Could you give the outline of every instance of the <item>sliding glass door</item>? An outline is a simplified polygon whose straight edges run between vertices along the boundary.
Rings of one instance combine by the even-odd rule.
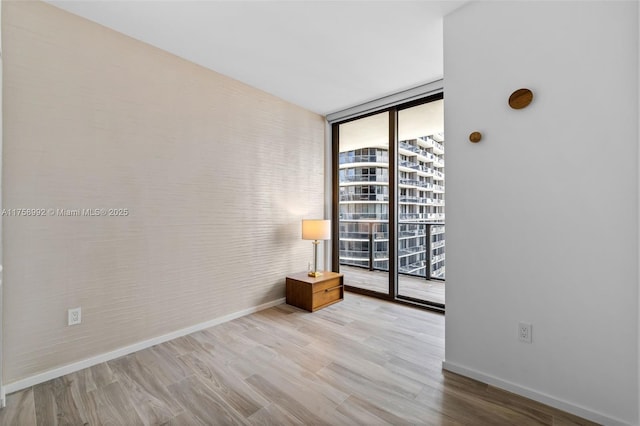
[[[445,215],[444,210],[444,124],[443,99],[434,101],[398,110],[398,131],[397,193],[398,230],[397,237],[398,297],[444,306],[445,255],[444,224]]]
[[[341,268],[351,286],[383,294],[389,294],[389,139],[389,115],[387,111],[339,125],[338,157],[339,201],[339,261]]]
[[[444,261],[444,144],[443,99],[441,94],[424,100],[402,105],[333,125],[334,181],[334,221],[337,225],[337,236],[334,240],[333,268],[345,274],[345,284],[350,290],[390,299],[444,308]]]

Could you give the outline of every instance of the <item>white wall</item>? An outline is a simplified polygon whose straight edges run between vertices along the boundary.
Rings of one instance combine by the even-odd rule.
[[[469,4],[445,18],[445,131],[447,135],[447,331],[445,367],[477,378],[607,424],[638,424],[638,3],[634,2],[486,2]],[[509,108],[506,101],[513,90],[523,87],[531,88],[536,96],[529,108],[518,111]],[[517,321],[533,322],[533,344],[517,342]],[[477,130],[485,135],[479,144],[468,143],[468,134]]]

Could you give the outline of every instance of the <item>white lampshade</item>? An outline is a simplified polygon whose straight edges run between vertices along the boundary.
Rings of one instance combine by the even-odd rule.
[[[302,219],[302,239],[307,240],[329,240],[331,237],[331,220],[309,219]]]

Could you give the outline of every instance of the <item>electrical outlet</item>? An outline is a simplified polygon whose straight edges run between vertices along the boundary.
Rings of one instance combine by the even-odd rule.
[[[518,325],[518,337],[519,341],[526,343],[532,343],[532,324],[530,323],[520,322]]]
[[[77,308],[69,309],[68,312],[68,326],[80,324],[81,322],[81,308],[79,307]]]

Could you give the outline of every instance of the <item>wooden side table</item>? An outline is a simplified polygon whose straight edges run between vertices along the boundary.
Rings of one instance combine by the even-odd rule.
[[[306,272],[290,275],[286,277],[286,303],[306,310],[312,312],[343,300],[344,296],[343,274],[328,271],[324,271],[320,277],[310,277]]]

